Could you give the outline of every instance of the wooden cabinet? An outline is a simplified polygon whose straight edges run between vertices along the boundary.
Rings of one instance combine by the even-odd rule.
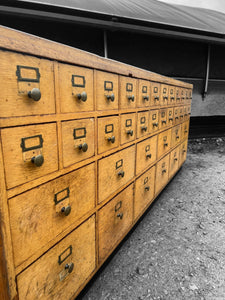
[[[187,145],[192,93],[192,85],[114,61],[105,59],[70,47],[24,34],[1,26],[0,53],[1,92],[0,101],[0,237],[0,300],[61,299],[74,299],[80,292],[130,230],[185,161],[187,153]]]

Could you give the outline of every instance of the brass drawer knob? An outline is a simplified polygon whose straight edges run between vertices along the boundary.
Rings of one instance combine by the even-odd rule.
[[[63,207],[61,208],[61,212],[64,213],[65,216],[68,216],[70,214],[71,210],[71,206],[69,205],[65,207]]]
[[[179,136],[176,136],[177,141],[179,138]]]
[[[131,136],[133,136],[133,130],[128,130],[126,133]]]
[[[158,127],[158,123],[156,122],[154,123],[153,124],[154,127]]]
[[[39,89],[37,88],[33,88],[32,90],[28,92],[28,97],[33,99],[35,101],[39,101],[41,97],[41,93]]]
[[[147,130],[147,126],[143,126],[142,125],[141,130],[146,132]]]
[[[106,95],[107,101],[108,99],[110,102],[110,99],[112,103],[115,99],[115,97],[113,93],[110,95]]]
[[[112,143],[116,142],[115,141],[115,136],[111,136],[113,137],[108,137],[108,141]]]
[[[165,148],[167,145],[168,147],[168,143],[164,143]]]
[[[176,115],[175,119],[179,119],[178,115],[177,117]]]
[[[158,101],[159,100],[159,96],[155,96],[154,99],[156,101]]]
[[[66,271],[67,269],[69,274],[70,273],[73,271],[74,267],[74,263],[69,263],[71,264],[66,264],[65,267]]]
[[[83,150],[81,151],[86,152],[88,149],[88,144],[86,143],[82,143],[84,144],[80,144],[78,148],[80,149],[78,150]]]
[[[84,92],[77,94],[77,97],[78,99],[83,101],[84,103],[87,99],[87,94],[84,90]]]
[[[183,153],[187,152],[185,151],[187,150],[183,150]]]
[[[187,133],[188,131],[189,130],[185,130],[184,133]]]
[[[122,220],[123,216],[123,213],[118,213],[117,216],[119,218]]]
[[[150,186],[146,186],[145,189],[145,191],[149,191],[150,190]]]
[[[124,171],[120,171],[119,173],[118,171],[118,176],[124,177],[125,173]]]
[[[173,118],[171,117],[170,116],[169,121],[173,121]]]
[[[166,171],[168,170],[164,169],[162,170],[162,174],[166,173]]]
[[[129,98],[127,99],[133,102],[134,102],[135,98],[135,96],[133,95],[129,96],[126,96]]]
[[[151,158],[153,156],[151,154],[147,154],[146,157],[147,158]]]
[[[181,118],[183,118],[183,115],[180,115]]]
[[[178,161],[178,158],[174,158],[174,161]]]
[[[169,98],[172,100],[174,100],[174,97]]]
[[[143,100],[145,101],[149,101],[149,96],[147,95],[145,96],[143,96]]]
[[[168,98],[169,97],[165,96],[164,95],[163,100],[167,100]]]
[[[166,120],[162,120],[162,124],[165,123],[166,125]]]
[[[43,162],[44,164],[44,159],[43,155],[40,154],[36,156],[31,158],[31,162],[35,164],[35,165],[39,167],[42,166]]]

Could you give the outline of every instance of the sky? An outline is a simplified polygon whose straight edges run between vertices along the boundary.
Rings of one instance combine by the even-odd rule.
[[[225,1],[223,0],[157,0],[159,1],[167,3],[176,4],[187,5],[185,6],[199,7],[216,10],[221,12],[224,13],[225,13]]]

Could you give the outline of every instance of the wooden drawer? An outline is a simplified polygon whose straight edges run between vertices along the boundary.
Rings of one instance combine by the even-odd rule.
[[[179,123],[180,123],[179,112],[179,107],[175,107],[174,110],[174,123],[175,125]]]
[[[184,107],[182,106],[180,107],[179,108],[179,114],[180,122],[183,122],[184,120]]]
[[[137,143],[136,160],[136,175],[143,171],[145,169],[149,166],[155,161],[157,157],[157,152],[156,154],[157,148],[157,141],[158,137],[157,135],[143,141],[139,143]]]
[[[98,202],[100,203],[108,197],[134,177],[135,157],[135,145],[125,149],[98,161]]]
[[[154,197],[155,177],[155,166],[153,166],[140,177],[136,180],[135,187],[134,211],[134,219],[136,219],[143,211],[146,206],[151,203]]]
[[[160,88],[160,83],[152,82],[151,85],[151,106],[159,106],[161,101],[160,96],[161,95]]]
[[[136,114],[134,113],[130,113],[132,114],[123,114],[120,116],[121,120],[121,144],[124,144],[133,141],[136,137]]]
[[[168,126],[172,126],[173,125],[174,117],[174,108],[167,108],[167,114]]]
[[[17,279],[19,298],[25,300],[31,300],[41,299],[45,300],[50,299],[59,300],[63,299],[67,300],[71,299],[80,286],[85,282],[88,277],[94,270],[96,265],[95,260],[95,216],[92,216],[65,238],[51,249],[23,272],[17,276]]]
[[[181,140],[181,125],[178,125],[174,127],[171,130],[171,147],[173,147],[177,145]]]
[[[183,108],[184,120],[187,120],[188,118],[188,107],[186,104]]]
[[[9,209],[12,240],[14,251],[14,258],[15,268],[38,251],[50,241],[70,226],[81,217],[95,207],[95,172],[94,163],[49,182],[43,185],[28,191],[9,200]],[[32,205],[29,204],[32,198]]]
[[[169,174],[169,158],[170,154],[168,154],[156,164],[156,175],[155,192],[156,196],[163,188],[167,183],[169,178],[168,176]]]
[[[180,166],[185,162],[187,154],[187,148],[188,140],[187,140],[183,142],[180,147]]]
[[[137,80],[129,77],[121,76],[119,78],[119,95],[120,103],[119,105],[121,109],[131,108],[135,108],[136,107],[137,97]]]
[[[162,84],[161,87],[161,91],[160,104],[161,106],[165,106],[168,105],[168,87],[169,89],[168,85],[166,85]]]
[[[1,91],[0,104],[0,117],[28,116],[32,115],[55,114],[55,106],[54,95],[55,97],[54,86],[53,63],[50,61],[44,59],[40,59],[30,56],[4,51],[0,51],[0,62],[1,76],[0,87]]]
[[[138,96],[137,107],[149,107],[150,105],[150,82],[145,80],[139,80],[139,91]]]
[[[175,96],[175,87],[173,86],[169,86],[168,91],[168,104],[171,105],[175,105],[176,101]]]
[[[8,189],[30,181],[55,171],[58,170],[58,156],[56,126],[55,122],[47,124],[23,126],[14,128],[6,128],[1,130],[2,145],[4,162],[5,166],[6,182]]]
[[[96,72],[96,104],[97,110],[109,110],[118,109],[118,75],[113,74],[105,72],[97,71]]]
[[[60,101],[61,111],[62,113],[86,111],[91,111],[94,109],[93,88],[93,70],[64,64],[59,64],[58,66],[59,76],[58,74],[59,82],[58,81],[59,89],[59,97],[64,101]]]
[[[150,110],[149,119],[149,133],[151,133],[155,132],[159,130],[159,110]]]
[[[137,138],[143,137],[144,136],[148,134],[149,134],[149,111],[144,111],[146,112],[138,112],[137,117]]]
[[[163,132],[158,135],[158,158],[160,157],[166,152],[170,149],[171,145],[171,129],[167,130]]]
[[[84,119],[70,121],[66,121],[62,122],[62,138],[63,160],[63,166],[66,167],[75,163],[83,160],[93,156],[94,154],[94,118]]]
[[[133,221],[133,184],[132,184],[120,193],[113,199],[102,208],[99,211],[98,217],[99,231],[99,261],[100,265],[103,262],[113,249],[124,236],[128,230],[131,226]]]
[[[189,105],[187,106],[187,110],[188,118],[189,118],[191,114],[191,105]]]
[[[181,124],[181,140],[187,139],[188,138],[189,130],[189,120],[185,121],[185,122]]]
[[[167,113],[167,109],[160,109],[159,114],[159,129],[162,129],[167,127],[168,125],[168,121],[167,116],[168,118]]]
[[[186,90],[183,88],[181,88],[181,102],[183,105],[186,99]]]
[[[180,104],[181,102],[181,88],[177,87],[176,88],[176,104]]]
[[[180,151],[180,147],[178,147],[174,149],[170,154],[170,163],[169,174],[169,178],[173,177],[178,170],[179,168]]]
[[[119,146],[119,117],[117,116],[111,116],[113,117],[108,117],[98,118],[98,153],[102,153],[109,150],[113,149]]]

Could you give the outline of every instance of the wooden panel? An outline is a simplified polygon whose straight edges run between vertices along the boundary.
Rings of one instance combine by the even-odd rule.
[[[50,299],[59,300],[63,299],[67,300],[72,299],[72,297],[79,287],[84,283],[87,278],[95,269],[95,216],[93,216],[84,223],[51,249],[17,277],[18,289],[20,299],[27,300],[33,299],[31,300],[41,299],[45,300]]]
[[[161,86],[161,90],[160,105],[162,106],[166,106],[168,103],[168,88],[170,88],[166,85],[162,84]]]
[[[149,107],[150,105],[150,82],[145,80],[139,80],[138,83],[138,92],[139,90],[138,96],[137,107]]]
[[[134,113],[130,114],[123,114],[120,116],[121,126],[121,144],[124,144],[128,142],[133,141],[136,137],[136,114]]]
[[[171,145],[171,129],[170,129],[168,130],[167,130],[163,132],[158,135],[158,148],[157,155],[158,153],[158,158],[160,157],[166,152],[170,149]]]
[[[174,127],[171,130],[171,147],[173,147],[177,145],[179,142],[180,144],[181,138],[181,125],[178,125]]]
[[[159,114],[159,129],[162,129],[168,127],[168,117],[167,110],[166,108],[164,109],[160,109]]]
[[[0,101],[0,117],[28,116],[33,115],[51,114],[55,113],[54,90],[53,64],[51,61],[40,59],[30,56],[3,51],[0,51],[0,63],[1,75],[0,88],[1,92]],[[36,92],[36,101],[28,95],[33,97]],[[38,98],[37,92],[41,93]]]
[[[156,164],[156,178],[155,189],[155,193],[158,194],[161,189],[165,186],[168,181],[169,167],[169,158],[170,154],[168,154]]]
[[[187,140],[183,142],[180,147],[180,165],[181,165],[185,162],[187,154],[187,148],[188,142]]]
[[[151,203],[154,197],[155,177],[155,166],[153,166],[135,181],[135,189],[134,210],[134,219],[135,219],[142,213],[144,208],[150,203]]]
[[[98,161],[98,187],[99,185],[98,194],[98,202],[100,203],[134,177],[135,157],[135,146],[130,146],[132,147],[127,148],[112,155],[102,159]]]
[[[118,75],[113,74],[99,71],[96,71],[96,100],[97,110],[109,110],[118,109]]]
[[[176,101],[175,94],[175,87],[173,86],[169,86],[168,91],[168,104],[171,105],[175,105]]]
[[[86,111],[91,111],[94,109],[93,88],[93,70],[74,66],[63,64],[58,64],[59,76],[58,75],[59,97],[64,101],[60,101],[61,113],[75,112]]]
[[[161,94],[160,83],[152,82],[151,85],[151,106],[159,106],[161,101]]]
[[[33,125],[14,128],[1,129],[1,133],[3,145],[3,153],[5,168],[7,187],[8,189],[37,178],[57,170],[58,168],[58,154],[57,147],[56,124]],[[38,166],[36,165],[42,162],[42,165]]]
[[[137,117],[137,138],[143,137],[144,136],[148,134],[149,134],[149,111],[145,111],[143,112],[138,112]]]
[[[156,160],[157,156],[157,144],[158,136],[156,135],[143,141],[137,144],[136,159],[136,174],[138,174],[152,164]]]
[[[119,106],[121,109],[130,108],[134,108],[136,107],[137,99],[137,80],[133,78],[123,76],[119,76]]]
[[[155,132],[159,130],[159,110],[150,110],[149,119],[149,133],[151,133]]]
[[[133,220],[133,184],[125,189],[108,203],[104,207],[99,210],[98,220],[99,228],[99,260],[100,264],[103,262],[115,246],[121,239],[128,230],[132,224]]]
[[[179,167],[180,152],[180,148],[179,146],[173,150],[170,154],[170,161],[169,174],[169,178],[170,178],[178,171]]]
[[[94,154],[94,121],[93,117],[88,119],[84,119],[69,121],[62,122],[62,134],[63,162],[64,168],[75,163],[83,160],[93,156]]]
[[[102,153],[109,150],[113,149],[119,146],[120,141],[119,132],[119,117],[117,116],[114,116],[110,117],[98,118],[98,153]]]
[[[11,232],[14,251],[14,259],[16,267],[28,258],[81,217],[95,207],[95,184],[94,164],[89,165],[43,185],[10,199],[9,204]],[[32,205],[29,204],[32,198]]]

